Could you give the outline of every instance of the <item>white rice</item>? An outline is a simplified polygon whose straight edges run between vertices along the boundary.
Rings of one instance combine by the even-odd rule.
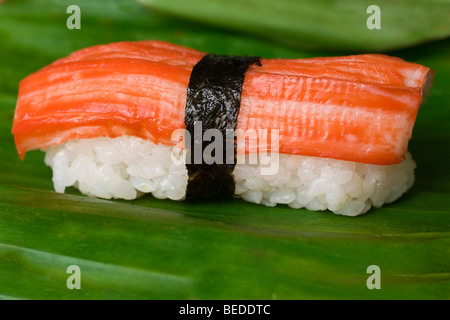
[[[310,210],[328,210],[341,215],[354,216],[367,212],[372,206],[378,207],[396,200],[413,185],[415,164],[408,152],[406,160],[399,164],[384,166],[357,163],[339,160],[304,156],[279,154],[279,169],[276,175],[261,175],[260,165],[237,164],[233,172],[236,183],[236,195],[247,201],[270,206],[285,204],[293,208],[306,208]],[[45,163],[53,169],[53,180],[55,191],[63,193],[66,187],[74,186],[86,195],[108,199],[112,198],[133,199],[150,192],[156,198],[178,200],[184,199],[188,176],[183,160],[176,163],[171,159],[172,147],[159,145],[134,137],[124,136],[115,139],[102,137],[91,139],[73,140],[46,149]]]

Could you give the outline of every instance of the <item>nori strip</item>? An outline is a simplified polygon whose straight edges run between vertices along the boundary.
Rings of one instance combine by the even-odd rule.
[[[261,65],[259,57],[239,57],[207,54],[194,67],[191,74],[187,92],[187,96],[185,116],[185,127],[190,136],[190,140],[185,138],[187,151],[186,165],[189,176],[185,199],[210,198],[222,198],[234,196],[235,184],[232,172],[236,163],[236,142],[234,136],[240,105],[242,86],[245,73],[251,64]],[[217,129],[221,132],[222,144],[222,155],[224,159],[219,163],[205,164],[203,157],[205,146],[203,142],[203,135],[209,129]],[[232,130],[234,149],[232,162],[226,160],[227,131]],[[194,125],[201,121],[202,137],[194,136]],[[195,149],[202,151],[201,163],[195,163],[199,156],[195,157]],[[201,144],[201,148],[195,148],[195,144]]]

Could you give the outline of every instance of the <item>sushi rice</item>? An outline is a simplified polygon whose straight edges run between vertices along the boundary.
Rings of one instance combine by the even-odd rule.
[[[405,161],[398,164],[388,165],[365,164],[348,161],[297,155],[279,154],[277,174],[263,176],[260,164],[237,164],[233,172],[236,184],[235,195],[247,201],[268,206],[283,204],[293,208],[305,208],[309,210],[328,210],[341,215],[354,216],[367,212],[372,206],[378,207],[396,200],[413,185],[415,164],[408,151]],[[63,193],[67,187],[74,186],[86,195],[107,199],[113,198],[134,199],[150,192],[155,198],[178,200],[184,199],[188,180],[188,175],[184,161],[173,161],[174,154],[172,146],[157,145],[149,141],[130,136],[122,136],[117,138],[99,137],[90,139],[70,140],[58,145],[46,148],[45,163],[53,169],[53,183],[56,191]]]

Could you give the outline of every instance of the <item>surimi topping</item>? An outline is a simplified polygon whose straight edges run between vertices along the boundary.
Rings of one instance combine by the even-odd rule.
[[[243,80],[239,114],[236,128],[245,132],[249,130],[279,130],[279,153],[331,158],[371,164],[390,165],[404,160],[423,93],[431,82],[431,69],[396,58],[378,54],[367,54],[341,57],[302,59],[261,59],[261,66],[250,65]],[[139,41],[114,43],[86,48],[54,62],[21,81],[12,131],[19,155],[23,158],[26,151],[45,148],[73,139],[86,139],[102,136],[107,137],[134,136],[156,143],[170,146],[176,144],[171,138],[174,130],[184,129],[187,90],[192,69],[206,54],[192,49],[160,41]],[[259,144],[257,151],[248,146],[236,149],[238,154],[254,152],[270,148]]]

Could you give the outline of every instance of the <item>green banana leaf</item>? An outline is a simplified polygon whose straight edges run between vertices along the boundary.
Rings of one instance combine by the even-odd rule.
[[[447,94],[450,90],[450,41],[444,40],[390,54],[425,65],[435,70],[435,82],[430,95],[419,112],[410,147],[417,164],[416,182],[412,189],[398,201],[354,218],[281,206],[270,208],[234,199],[229,201],[175,202],[146,196],[133,201],[104,200],[87,197],[72,189],[66,194],[55,193],[52,188],[51,170],[43,164],[43,152],[30,151],[23,162],[18,159],[11,130],[19,81],[30,73],[75,50],[97,44],[125,40],[161,39],[212,53],[258,55],[269,58],[293,58],[332,55],[329,51],[302,51],[240,33],[196,25],[159,16],[131,1],[79,1],[24,0],[0,2],[0,259],[0,298],[10,299],[450,299],[450,171],[449,167],[450,111]],[[77,4],[81,11],[81,29],[68,30],[66,7]],[[80,267],[81,289],[68,289],[67,282],[71,274],[66,271],[72,264]],[[371,264],[379,267],[381,289],[368,289]]]
[[[159,12],[189,20],[240,31],[304,48],[318,48],[342,50],[375,51],[383,51],[403,48],[438,39],[442,39],[450,36],[450,0],[297,0],[173,0],[137,0]]]

